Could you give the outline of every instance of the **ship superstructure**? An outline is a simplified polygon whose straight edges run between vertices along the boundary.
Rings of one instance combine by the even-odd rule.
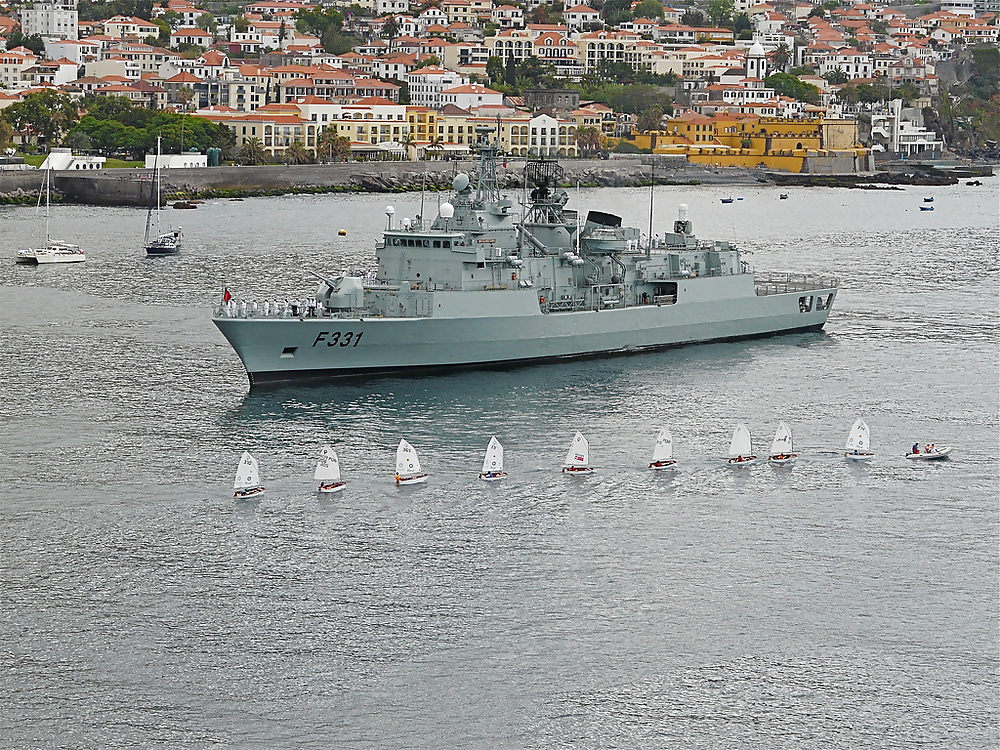
[[[387,208],[388,226],[376,247],[377,269],[325,277],[306,304],[272,309],[224,303],[212,318],[242,359],[253,387],[265,383],[393,373],[409,373],[457,367],[513,365],[557,359],[628,352],[685,344],[819,329],[824,326],[837,292],[837,280],[787,275],[755,276],[734,243],[698,241],[682,204],[672,232],[647,238],[612,214],[591,210],[584,219],[566,207],[569,195],[557,185],[562,172],[555,162],[530,162],[526,168],[524,213],[518,217],[514,202],[499,191],[496,178],[498,147],[491,128],[480,128],[480,164],[474,180],[462,172],[453,179],[454,198],[441,205],[432,223],[419,216],[399,219]]]

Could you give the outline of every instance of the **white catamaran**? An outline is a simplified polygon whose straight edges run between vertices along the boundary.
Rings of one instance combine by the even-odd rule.
[[[248,452],[244,451],[241,457],[234,483],[234,497],[242,499],[261,494],[265,491],[265,487],[261,484],[258,464],[255,458]]]
[[[752,449],[751,434],[747,427],[741,422],[737,426],[734,431],[729,450],[729,459],[728,463],[732,465],[741,465],[755,461],[757,457],[753,454]]]
[[[569,450],[564,461],[563,472],[574,476],[583,476],[591,474],[594,470],[590,463],[589,441],[579,432],[577,432],[572,442]]]
[[[43,193],[45,198],[45,247],[18,251],[14,261],[19,264],[30,264],[34,265],[47,264],[84,262],[86,258],[85,254],[78,245],[51,239],[49,230],[50,212],[51,169],[44,169],[45,175],[39,192],[38,207],[40,207]]]
[[[768,458],[768,461],[773,464],[788,464],[794,461],[798,456],[793,451],[792,435],[789,427],[782,421],[777,429],[772,442]]]
[[[676,465],[676,461],[672,459],[672,437],[669,431],[664,428],[660,428],[654,447],[651,463],[649,463],[649,468],[655,470],[662,470]]]
[[[397,485],[407,485],[425,483],[429,474],[422,472],[416,450],[405,439],[401,439],[397,448],[395,481]]]
[[[162,202],[161,189],[161,140],[158,135],[157,142],[157,150],[153,178],[156,188],[152,185],[144,239],[144,246],[148,256],[160,256],[177,254],[181,251],[182,227],[162,233],[160,229],[160,223]],[[153,221],[154,211],[155,200],[155,227]]]
[[[504,450],[502,445],[494,435],[490,441],[487,448],[483,464],[482,471],[479,475],[479,478],[485,481],[496,481],[504,479],[508,475],[504,470]]]
[[[314,479],[320,481],[318,492],[325,493],[335,493],[345,489],[347,482],[341,480],[341,474],[338,456],[331,446],[327,445],[323,448],[314,473]]]
[[[847,459],[855,461],[863,461],[868,460],[874,457],[874,453],[870,452],[870,435],[868,426],[862,418],[858,418],[852,426],[846,445],[847,450],[844,455]]]

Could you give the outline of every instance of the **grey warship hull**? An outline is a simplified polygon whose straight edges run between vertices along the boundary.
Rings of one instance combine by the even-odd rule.
[[[457,368],[515,366],[564,359],[629,353],[676,346],[817,330],[824,326],[837,289],[821,282],[786,283],[776,293],[744,276],[727,279],[691,279],[679,287],[676,303],[643,305],[621,309],[542,313],[532,290],[500,292],[429,292],[427,317],[392,318],[338,317],[247,318],[218,316],[213,319],[243,361],[252,387],[281,383],[396,374],[406,375]],[[744,294],[733,295],[742,286]]]

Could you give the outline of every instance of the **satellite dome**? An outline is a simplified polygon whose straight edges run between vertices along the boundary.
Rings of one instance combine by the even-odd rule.
[[[455,192],[460,192],[466,189],[470,183],[470,177],[465,173],[458,173],[454,178],[452,187]]]
[[[454,206],[448,202],[444,202],[440,207],[439,212],[441,217],[445,219],[451,219],[454,215]],[[467,181],[468,180],[467,176],[463,175],[458,175],[461,177],[465,176]],[[456,180],[457,183],[457,177]]]

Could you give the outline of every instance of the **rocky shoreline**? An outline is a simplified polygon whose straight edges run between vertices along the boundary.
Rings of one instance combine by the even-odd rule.
[[[455,174],[461,171],[474,173],[478,165],[472,160],[456,162],[377,162],[319,165],[204,168],[164,173],[164,192],[169,202],[225,198],[240,198],[294,194],[356,193],[391,193],[450,190]],[[563,169],[562,187],[647,187],[652,179],[657,185],[769,185],[795,187],[826,187],[860,189],[894,189],[908,185],[951,185],[960,182],[956,176],[898,172],[880,172],[872,174],[797,174],[756,169],[707,168],[688,164],[683,158],[657,156],[653,165],[648,156],[609,160],[571,160],[559,162]],[[56,173],[52,200],[94,205],[147,206],[153,177],[148,169],[108,170],[90,174]],[[0,174],[0,205],[32,205],[37,199],[41,173],[34,171]],[[520,161],[498,167],[497,179],[502,188],[513,190],[524,186],[524,163]]]

